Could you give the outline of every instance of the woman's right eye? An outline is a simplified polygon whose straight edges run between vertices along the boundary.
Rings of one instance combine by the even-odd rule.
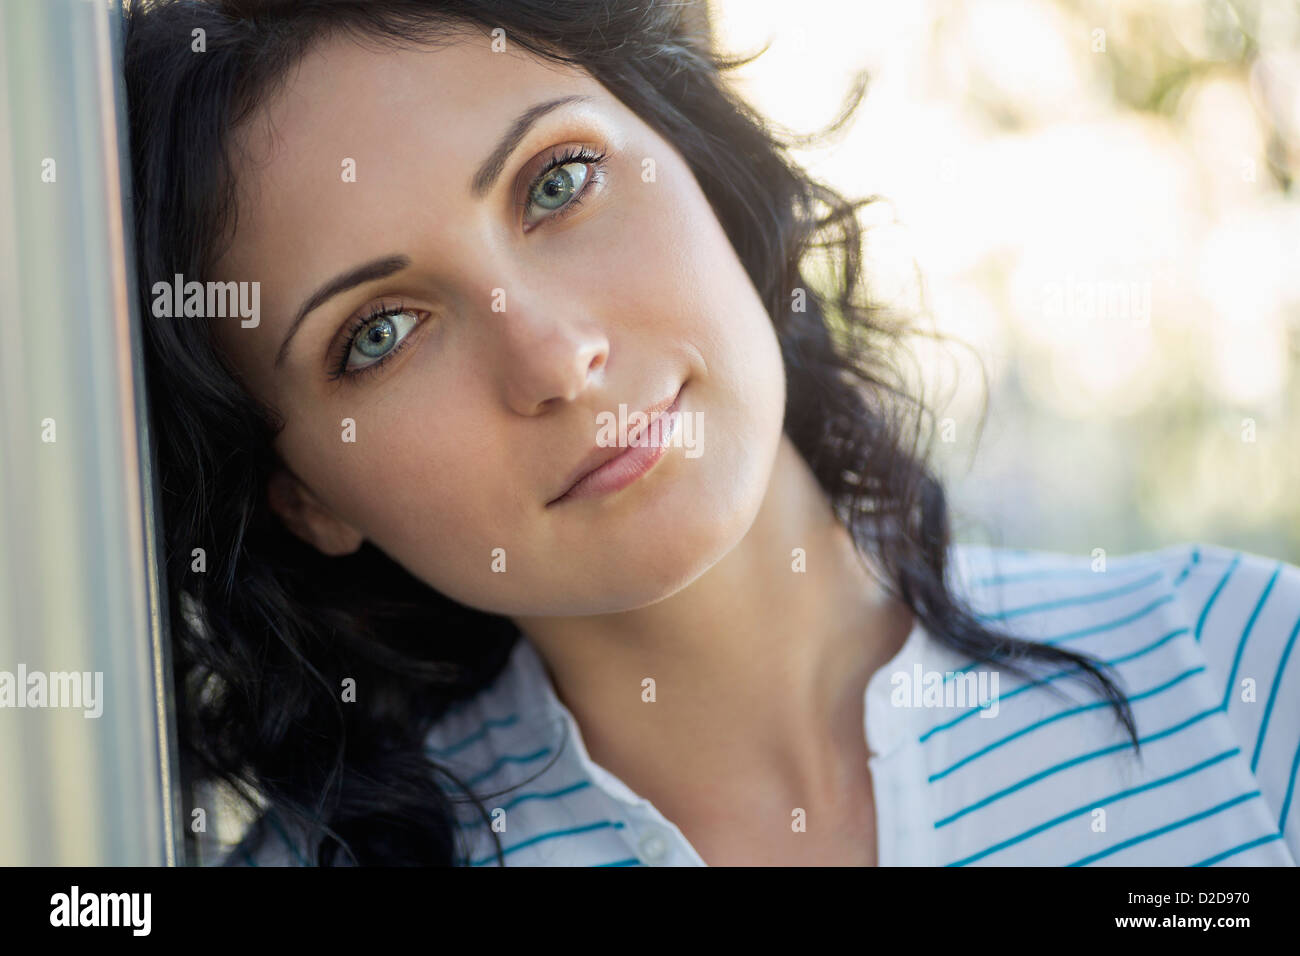
[[[346,344],[346,350],[334,377],[350,375],[376,367],[400,350],[412,330],[420,323],[419,312],[408,308],[398,308],[381,311],[361,320],[350,331]]]

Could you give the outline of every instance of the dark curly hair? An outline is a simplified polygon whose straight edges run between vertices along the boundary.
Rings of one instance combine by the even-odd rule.
[[[148,405],[159,480],[182,759],[187,780],[219,781],[308,834],[317,864],[450,864],[460,853],[452,803],[469,792],[421,746],[431,726],[453,703],[471,697],[501,671],[519,634],[509,619],[463,606],[434,591],[368,543],[347,557],[327,558],[287,531],[266,504],[266,482],[277,462],[271,440],[283,424],[245,390],[217,350],[207,324],[149,319],[152,283],[178,274],[202,279],[234,231],[235,186],[228,132],[252,113],[311,45],[336,30],[396,46],[445,42],[454,26],[499,27],[532,54],[583,68],[680,151],[696,177],[772,318],[789,383],[784,429],[809,465],[859,549],[876,557],[890,593],[904,601],[937,641],[1029,679],[1029,665],[1067,665],[1109,702],[1138,748],[1129,702],[1101,663],[1084,655],[987,629],[950,589],[946,564],[951,532],[946,496],[920,444],[933,415],[905,386],[896,361],[909,323],[870,301],[863,288],[859,210],[872,198],[851,202],[810,178],[787,155],[797,138],[777,133],[727,86],[723,73],[753,58],[727,58],[712,49],[702,4],[645,0],[212,0],[131,0],[126,15],[124,58],[129,115],[139,299],[144,322]],[[338,690],[346,677],[366,691],[346,707]],[[840,128],[864,95],[860,77],[842,117],[827,132]],[[207,50],[193,56],[191,41],[201,27]],[[814,254],[820,257],[818,283],[806,281]],[[206,571],[194,570],[195,548],[205,549]],[[805,290],[804,308],[791,308],[798,289]]]

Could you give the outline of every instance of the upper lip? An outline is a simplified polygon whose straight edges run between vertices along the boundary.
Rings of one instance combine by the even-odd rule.
[[[679,384],[669,396],[644,409],[645,424],[638,428],[629,428],[625,445],[605,446],[598,445],[591,450],[575,470],[571,472],[564,486],[564,490],[547,503],[549,505],[564,497],[577,484],[588,475],[613,459],[628,451],[634,439],[676,402],[682,388]]]

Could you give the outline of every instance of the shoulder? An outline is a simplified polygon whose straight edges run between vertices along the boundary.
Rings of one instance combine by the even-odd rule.
[[[492,685],[446,715],[425,739],[428,758],[437,766],[458,818],[457,854],[460,865],[557,866],[636,866],[639,855],[656,853],[641,841],[663,841],[671,832],[651,806],[619,780],[592,761],[573,716],[558,698],[541,658],[527,640],[519,640],[504,671]]]
[[[485,799],[511,795],[501,806],[512,811],[514,826],[549,823],[560,808],[558,798],[580,790],[586,785],[552,785],[555,774],[545,773],[562,753],[566,728],[539,658],[526,641],[519,640],[501,672],[477,694],[450,707],[430,729],[424,740],[424,755],[435,769],[437,783],[449,800],[456,822],[458,861],[480,865],[495,858],[496,842],[483,812],[494,810],[494,803]],[[251,825],[240,842],[225,854],[221,866],[311,866],[316,855],[304,850],[304,836],[268,810]],[[537,785],[515,792],[536,778]]]
[[[1193,545],[1172,582],[1181,604],[1192,618],[1193,637],[1217,657],[1225,649],[1245,649],[1244,639],[1255,637],[1266,643],[1276,643],[1278,639],[1293,640],[1300,617],[1300,568],[1283,560],[1214,545]]]
[[[1295,650],[1300,629],[1300,568],[1285,561],[1240,550],[1202,545],[1194,549],[1186,566],[1174,582],[1193,642],[1199,648],[1212,681],[1218,708],[1225,712],[1242,752],[1279,829],[1300,857],[1300,814],[1294,807],[1295,782],[1300,764],[1300,657]]]
[[[446,770],[455,772],[463,783],[473,783],[493,767],[525,766],[549,753],[546,724],[557,716],[546,675],[539,658],[525,640],[519,640],[512,650],[506,665],[491,683],[472,697],[453,705],[430,730],[425,739],[426,754]]]
[[[1061,629],[1070,624],[1103,625],[1105,631],[1122,631],[1132,625],[1178,622],[1188,628],[1193,640],[1215,648],[1257,627],[1274,635],[1285,625],[1288,634],[1300,612],[1300,568],[1285,561],[1207,543],[1184,543],[1159,549],[1111,556],[1102,549],[1083,555],[971,545],[955,545],[950,573],[955,587],[986,622],[1029,638],[1063,642],[1086,638],[1093,632],[1073,634]]]
[[[953,562],[954,585],[985,624],[995,631],[1077,652],[1104,665],[1130,703],[1144,756],[1141,770],[1130,770],[1120,756],[1126,750],[1114,727],[1100,720],[1106,710],[1098,701],[1057,702],[1031,684],[1002,695],[1009,734],[997,737],[998,728],[959,724],[969,741],[942,730],[954,752],[943,759],[966,769],[968,750],[1028,748],[1036,729],[1051,727],[1052,740],[1040,763],[1064,755],[1057,769],[1076,766],[1115,769],[1114,790],[1132,808],[1148,793],[1160,798],[1132,839],[1148,850],[1174,824],[1213,834],[1227,849],[1204,858],[1241,860],[1240,850],[1279,839],[1300,856],[1300,811],[1295,810],[1295,780],[1300,761],[1300,655],[1294,651],[1300,629],[1300,569],[1287,561],[1207,543],[1188,543],[1113,557],[1101,551],[1079,555],[973,546],[958,546]],[[1045,678],[1042,689],[1060,685],[1067,668]],[[1086,792],[1096,780],[1077,781]]]
[[[1212,700],[1229,715],[1238,731],[1262,736],[1271,720],[1282,715],[1288,727],[1300,726],[1300,661],[1293,652],[1300,629],[1300,568],[1286,561],[1213,544],[1190,543],[1109,558],[1102,551],[1083,556],[971,546],[958,548],[954,563],[955,585],[986,625],[1021,638],[1079,651],[1112,664],[1161,653],[1202,669],[1216,693]]]
[[[479,693],[451,708],[428,733],[425,740],[425,755],[438,770],[439,779],[452,804],[457,824],[457,857],[461,865],[488,865],[497,862],[498,845],[525,847],[538,842],[534,856],[542,859],[554,849],[550,838],[572,826],[575,812],[580,816],[591,788],[588,780],[575,778],[572,740],[563,707],[557,702],[541,659],[526,640],[519,639],[499,676]],[[503,837],[506,813],[510,816],[510,838]]]

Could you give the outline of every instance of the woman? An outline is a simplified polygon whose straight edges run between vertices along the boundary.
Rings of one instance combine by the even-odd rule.
[[[126,45],[140,272],[188,772],[223,779],[265,810],[230,863],[583,865],[1198,862],[1294,863],[1300,824],[1287,824],[1297,731],[1297,664],[1286,665],[1300,608],[1300,571],[1253,556],[1185,546],[1111,561],[950,546],[945,496],[907,431],[914,407],[889,362],[900,328],[861,304],[855,208],[796,169],[761,121],[728,91],[693,8],[679,4],[360,1],[134,4]],[[161,318],[152,305],[170,282],[235,283],[253,311]],[[812,288],[802,272],[818,247],[838,256],[829,287]],[[1242,626],[1253,607],[1245,655],[1262,704],[1238,703]]]

